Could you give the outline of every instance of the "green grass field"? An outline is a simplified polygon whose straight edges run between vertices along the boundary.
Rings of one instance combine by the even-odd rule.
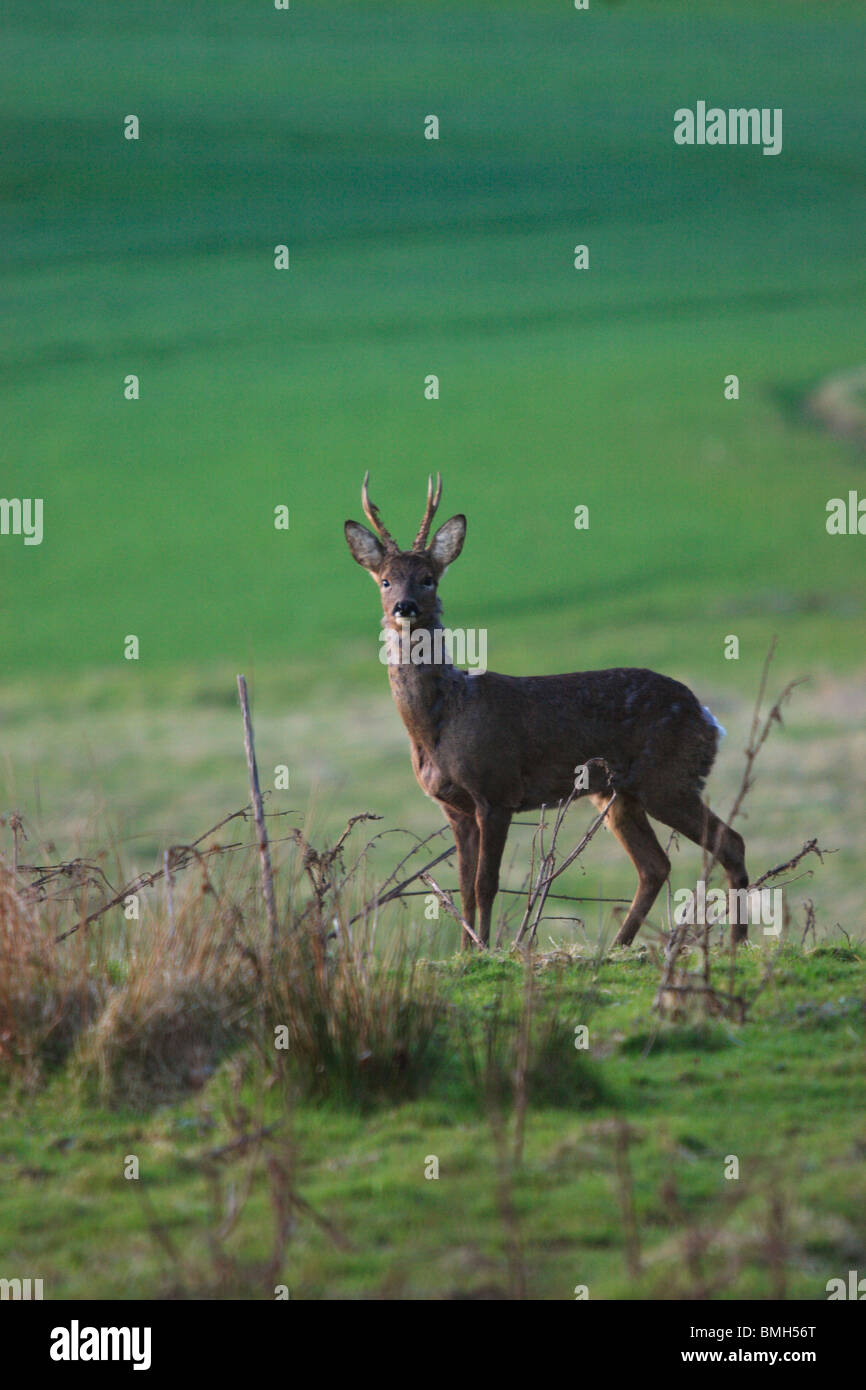
[[[662,1025],[649,1009],[657,974],[648,956],[598,966],[576,957],[561,975],[550,967],[539,976],[537,1012],[554,1005],[564,1035],[588,1022],[591,1052],[576,1052],[567,1039],[549,1062],[564,1095],[530,1100],[522,1162],[511,1165],[515,1116],[505,1107],[506,1143],[452,1068],[450,1049],[423,1096],[362,1112],[331,1103],[295,1106],[289,1123],[281,1091],[266,1091],[227,1064],[199,1097],[149,1112],[93,1106],[61,1078],[26,1109],[5,1107],[1,1159],[8,1186],[0,1248],[3,1269],[39,1271],[49,1298],[272,1297],[263,1270],[275,1226],[262,1152],[231,1152],[216,1165],[223,1182],[215,1201],[207,1156],[236,1138],[226,1117],[244,1106],[248,1133],[275,1123],[274,1149],[290,1143],[297,1190],[305,1202],[279,1275],[293,1298],[506,1298],[520,1277],[530,1298],[572,1299],[576,1285],[587,1286],[590,1299],[771,1298],[824,1299],[826,1283],[864,1258],[862,1030],[863,958],[842,947],[782,952],[771,988],[758,999],[747,1025]],[[502,990],[520,980],[519,964],[495,959],[438,968],[439,990],[479,1028]],[[244,1193],[252,1167],[250,1194],[229,1237],[219,1240],[228,1183]],[[633,1195],[639,1252],[636,1269],[630,1268],[624,1194]],[[753,997],[760,982],[760,963],[753,958],[738,965],[737,988]],[[616,1128],[628,1124],[627,1170],[616,1163]],[[130,1154],[140,1161],[138,1181],[123,1177]],[[424,1179],[429,1156],[439,1158],[438,1180]],[[223,1267],[213,1249],[226,1249],[236,1265]]]
[[[20,810],[29,834],[22,858],[95,856],[114,877],[157,866],[167,845],[189,841],[249,797],[234,674],[249,678],[263,786],[286,763],[292,786],[269,799],[322,842],[362,810],[422,836],[440,826],[439,811],[419,793],[378,654],[379,600],[345,548],[343,519],[359,516],[362,475],[399,540],[414,536],[430,471],[444,475],[443,515],[466,512],[469,538],[441,593],[450,626],[487,628],[490,669],[523,674],[647,664],[688,682],[730,730],[708,792],[723,814],[738,788],[762,661],[778,636],[769,691],[805,676],[762,755],[743,825],[753,875],[785,860],[813,835],[834,854],[787,890],[793,950],[812,899],[818,939],[863,941],[865,538],[826,534],[826,501],[866,490],[863,451],[809,416],[809,395],[829,376],[866,362],[865,9],[853,0],[626,0],[577,13],[567,0],[295,4],[285,13],[257,1],[35,6],[8,0],[0,106],[2,285],[0,496],[44,498],[43,544],[0,535],[0,812]],[[639,1052],[654,992],[641,962],[603,966],[599,1066],[616,1097],[588,1111],[537,1107],[516,1189],[531,1294],[564,1298],[581,1281],[601,1297],[651,1296],[659,1288],[654,1266],[630,1276],[597,1123],[623,1114],[636,1125],[638,1202],[662,1276],[676,1255],[664,1231],[713,1218],[723,1154],[745,1148],[757,1157],[732,1247],[767,1218],[766,1193],[779,1172],[793,1213],[787,1295],[819,1298],[837,1263],[866,1257],[854,1160],[864,1141],[853,1055],[863,1022],[837,1001],[862,996],[862,960],[830,981],[828,958],[800,955],[749,1025],[731,1025],[719,1050]],[[486,1122],[443,1091],[364,1119],[304,1103],[295,1118],[309,1199],[349,1228],[361,1254],[344,1259],[313,1231],[298,1236],[290,1274],[298,1297],[433,1296],[508,1285]],[[119,1152],[146,1136],[160,1198],[199,1260],[206,1224],[199,1177],[184,1155],[209,1124],[197,1102],[121,1116],[73,1099],[63,1074],[35,1098],[4,1100],[4,1166],[16,1194],[4,1208],[2,1265],[43,1263],[55,1294],[152,1297],[170,1281],[126,1186],[106,1197]],[[674,145],[673,111],[697,102],[784,108],[784,152]],[[633,869],[600,835],[564,884],[581,896],[631,897]],[[593,944],[611,928],[609,907],[561,908],[542,944]],[[516,827],[505,855],[505,884],[524,882],[532,831]],[[425,1152],[453,1156],[460,1191],[418,1180]],[[773,1293],[771,1267],[746,1254],[740,1296]],[[370,881],[386,877],[406,847],[394,836],[370,855]],[[675,1220],[659,1185],[673,1153],[686,1192]],[[676,851],[674,882],[694,882],[698,852]],[[417,913],[395,908],[385,925],[417,938]],[[439,1222],[427,1244],[425,1204],[439,1203]],[[286,243],[292,268],[274,270],[274,246]],[[123,659],[126,634],[139,636],[140,660]],[[589,270],[574,270],[575,245],[590,246]],[[442,122],[438,143],[423,138],[429,112]],[[122,138],[128,113],[141,120],[139,141]],[[140,377],[140,400],[123,398],[127,374]],[[276,505],[290,507],[289,531],[273,528]],[[424,399],[427,374],[440,377],[440,399]],[[590,507],[589,530],[574,529],[576,505]],[[740,400],[723,397],[728,374],[740,377]],[[723,657],[728,634],[739,636],[739,660]]]
[[[365,467],[398,532],[415,525],[428,469],[443,469],[447,502],[469,514],[471,540],[448,586],[453,621],[489,625],[496,661],[512,665],[521,653],[546,667],[644,658],[720,674],[720,629],[740,628],[750,674],[775,626],[787,663],[848,667],[861,658],[859,542],[825,536],[824,502],[862,481],[861,462],[798,418],[798,399],[827,373],[864,359],[862,133],[857,117],[864,19],[860,5],[790,6],[620,6],[584,16],[562,6],[318,7],[284,16],[252,3],[220,17],[211,5],[151,5],[112,28],[107,3],[53,16],[14,4],[2,115],[8,191],[5,209],[4,486],[7,495],[45,495],[46,535],[42,548],[4,549],[4,669],[62,680],[66,672],[119,666],[123,634],[138,631],[143,658],[130,683],[177,665],[331,666],[374,627],[369,596],[348,564],[340,524],[356,510]],[[679,149],[671,141],[671,109],[702,90],[785,107],[786,148],[773,160],[752,149]],[[423,140],[422,118],[435,105],[443,123],[439,143]],[[135,109],[143,124],[139,142],[122,139],[122,115]],[[294,253],[288,274],[273,270],[273,245],[284,240]],[[291,532],[274,532],[272,507],[291,506]],[[590,271],[573,271],[572,246],[590,244]],[[573,531],[576,503],[591,505],[590,532]],[[141,375],[141,401],[123,400],[126,373]],[[726,373],[741,376],[741,401],[723,400]],[[423,377],[441,376],[441,401],[424,401]]]
[[[233,674],[245,670],[255,695],[264,767],[289,764],[292,792],[279,806],[314,810],[329,834],[363,804],[421,831],[438,823],[414,786],[377,654],[378,602],[346,552],[341,522],[357,514],[364,469],[398,537],[414,534],[428,470],[444,472],[446,505],[469,515],[469,542],[443,589],[448,622],[488,629],[490,667],[520,674],[619,664],[650,665],[691,682],[732,730],[710,790],[721,806],[737,780],[759,668],[773,632],[780,637],[773,683],[810,674],[820,695],[792,708],[794,736],[754,812],[765,867],[826,825],[841,837],[838,891],[854,902],[852,821],[863,807],[850,773],[862,753],[863,551],[860,538],[825,534],[825,501],[862,485],[862,456],[809,421],[803,401],[825,375],[866,359],[861,159],[862,7],[848,4],[679,7],[668,3],[572,11],[560,4],[293,9],[150,6],[113,26],[102,4],[43,14],[12,6],[9,76],[0,107],[7,174],[3,428],[5,496],[43,495],[46,537],[38,548],[6,536],[0,549],[4,803],[20,807],[68,851],[113,833],[144,866],[170,841],[190,838],[244,798]],[[698,93],[784,107],[784,153],[674,147],[671,111]],[[815,811],[797,759],[845,741],[827,819]],[[439,143],[423,139],[423,118],[434,106],[443,123]],[[291,271],[273,270],[273,246],[290,244]],[[590,245],[590,270],[573,270],[572,246]],[[143,122],[138,143],[121,138],[129,111]],[[122,659],[126,633],[140,637],[139,663]],[[123,399],[126,373],[140,375],[141,400]],[[781,803],[789,835],[763,832]],[[740,401],[723,399],[727,373],[741,377]],[[273,529],[275,505],[290,507],[290,531]],[[424,377],[440,375],[440,400],[424,400]],[[727,634],[740,637],[740,661],[723,659]],[[574,530],[577,504],[590,506],[590,530]],[[615,856],[612,892],[630,889]]]

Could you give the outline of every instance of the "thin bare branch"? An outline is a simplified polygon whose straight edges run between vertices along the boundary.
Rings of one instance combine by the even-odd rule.
[[[419,877],[426,883],[449,913],[460,925],[463,930],[480,948],[485,949],[484,945],[458,909],[449,895],[439,886],[428,872],[424,871]]]

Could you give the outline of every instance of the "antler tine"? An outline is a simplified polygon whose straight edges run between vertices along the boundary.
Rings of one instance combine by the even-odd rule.
[[[428,476],[428,490],[426,507],[420,528],[413,544],[413,550],[418,551],[426,548],[428,534],[432,520],[440,502],[442,490],[441,475],[437,472],[436,488],[434,493],[432,476]]]
[[[368,489],[369,470],[366,470],[363,482],[361,495],[362,499],[362,505],[365,515],[372,524],[384,542],[391,547],[395,547],[395,542],[382,522],[377,507],[369,500]]]

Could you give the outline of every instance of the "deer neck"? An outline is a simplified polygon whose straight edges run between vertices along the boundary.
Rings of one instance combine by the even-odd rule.
[[[444,629],[437,617],[428,627],[412,629],[411,633],[394,633],[389,649],[389,677],[393,698],[412,742],[431,752],[438,745],[446,712],[449,689],[457,676],[444,640]]]

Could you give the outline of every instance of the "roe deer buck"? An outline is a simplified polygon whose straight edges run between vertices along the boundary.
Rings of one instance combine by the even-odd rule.
[[[605,819],[638,871],[638,888],[614,944],[629,946],[670,872],[670,862],[648,821],[648,814],[716,854],[733,889],[748,887],[743,839],[709,810],[699,795],[717,752],[720,726],[685,685],[650,670],[625,668],[533,677],[516,677],[488,672],[471,675],[454,667],[441,647],[442,622],[437,583],[463,549],[467,519],[459,514],[442,524],[428,545],[429,528],[441,497],[441,480],[429,481],[426,509],[412,549],[400,550],[367,495],[368,473],[362,486],[362,507],[376,534],[352,520],[345,523],[345,536],[354,559],[371,573],[381,592],[384,628],[399,635],[425,628],[431,640],[420,644],[429,659],[389,662],[392,693],[410,738],[414,774],[423,790],[441,805],[456,837],[463,916],[474,931],[476,907],[480,910],[479,938],[487,946],[501,860],[512,815],[563,801],[574,791],[576,768],[597,759],[607,762],[611,782],[596,764],[588,768],[587,794],[600,812],[609,801],[608,785],[617,792]],[[731,931],[738,941],[747,937],[747,925],[735,922]]]

